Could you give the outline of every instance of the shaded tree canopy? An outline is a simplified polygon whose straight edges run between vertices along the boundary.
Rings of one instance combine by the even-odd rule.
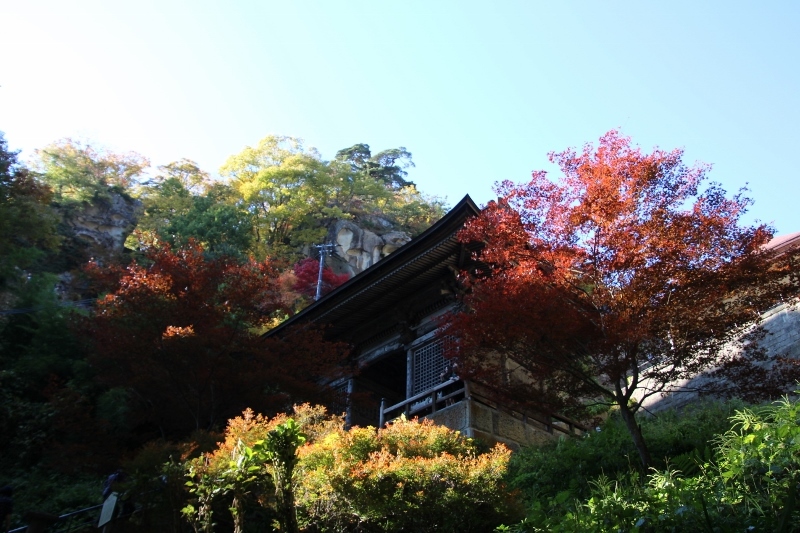
[[[185,245],[192,239],[201,244],[207,253],[229,255],[242,258],[250,252],[252,243],[253,221],[251,215],[242,207],[239,195],[230,185],[212,181],[207,173],[199,168],[193,161],[184,159],[159,167],[160,172],[153,181],[139,191],[144,207],[144,213],[137,226],[138,234],[132,236],[131,246],[144,245],[156,238],[175,246]]]
[[[461,240],[485,242],[479,258],[489,268],[489,276],[464,276],[469,291],[463,302],[468,311],[453,316],[449,332],[459,338],[458,354],[465,372],[517,400],[525,399],[547,410],[577,408],[587,401],[617,406],[627,425],[646,468],[651,459],[633,416],[644,398],[668,389],[670,383],[721,364],[721,372],[748,364],[751,380],[738,386],[737,393],[770,392],[769,381],[756,340],[762,334],[758,329],[742,336],[742,326],[759,322],[760,314],[793,289],[787,282],[793,255],[776,258],[762,246],[772,237],[771,227],[739,225],[742,216],[751,202],[742,191],[729,198],[718,184],[707,182],[707,165],[685,166],[681,150],[644,152],[613,130],[602,137],[598,145],[549,154],[563,174],[555,183],[542,172],[534,172],[528,184],[501,183],[495,188],[500,199],[490,205],[460,233]]]
[[[103,382],[110,386],[125,387],[138,424],[156,424],[164,434],[183,434],[194,429],[212,429],[248,405],[257,405],[270,412],[283,407],[287,401],[319,396],[324,390],[320,383],[338,372],[338,366],[345,354],[342,346],[324,342],[320,334],[308,330],[290,342],[261,339],[259,334],[284,307],[275,268],[269,261],[240,263],[229,257],[208,258],[199,244],[191,243],[176,250],[165,244],[147,250],[148,265],[134,263],[125,268],[91,268],[95,279],[109,287],[111,291],[98,302],[97,313],[84,324],[92,345],[91,360]]]
[[[0,131],[0,289],[10,288],[24,275],[24,271],[33,267],[49,252],[55,250],[59,243],[56,227],[57,217],[50,207],[52,192],[50,188],[40,182],[24,167],[17,161],[17,152],[10,151],[2,133]]]

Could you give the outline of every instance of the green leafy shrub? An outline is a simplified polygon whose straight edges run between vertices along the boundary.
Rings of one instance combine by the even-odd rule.
[[[712,440],[715,446],[711,459],[696,463],[697,474],[688,476],[673,467],[653,472],[643,478],[635,471],[614,480],[602,475],[588,483],[588,497],[574,500],[568,491],[532,500],[527,520],[513,526],[504,526],[498,531],[515,532],[549,531],[560,532],[618,532],[771,531],[780,532],[797,531],[800,526],[800,514],[797,503],[797,491],[800,475],[800,403],[786,398],[769,406],[740,409],[729,420],[733,427]]]
[[[292,415],[280,414],[271,419],[247,409],[241,416],[228,421],[224,440],[211,452],[185,462],[184,471],[188,480],[185,484],[189,493],[188,501],[182,509],[183,516],[190,521],[196,531],[274,531],[273,526],[283,531],[296,531],[295,499],[293,492],[296,485],[294,471],[298,457],[296,449],[308,440],[319,438],[343,426],[341,417],[327,415],[323,407],[304,404],[294,407]]]
[[[11,469],[0,471],[0,486],[11,485],[14,489],[14,511],[12,515],[11,529],[27,525],[24,517],[27,512],[34,511],[58,516],[70,512],[93,506],[101,503],[102,479],[95,475],[82,473],[65,474],[38,464],[35,468],[21,469]]]
[[[522,494],[530,505],[541,498],[552,498],[563,492],[577,498],[586,498],[589,494],[591,481],[603,475],[613,479],[627,476],[630,470],[639,466],[636,451],[622,420],[613,414],[598,430],[580,438],[563,438],[545,446],[525,448],[513,455],[509,463],[508,485]],[[732,422],[728,419],[743,405],[740,401],[718,402],[708,401],[689,406],[680,411],[667,411],[652,417],[642,417],[640,423],[656,468],[663,469],[669,464],[680,463],[680,467],[686,474],[692,474],[687,469],[696,468],[695,457],[707,457],[710,452],[710,444],[716,436],[730,429]]]

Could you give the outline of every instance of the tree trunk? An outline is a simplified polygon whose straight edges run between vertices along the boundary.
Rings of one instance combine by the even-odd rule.
[[[277,507],[278,520],[281,526],[281,531],[288,533],[298,533],[298,528],[292,483],[292,475],[293,465],[287,465],[281,462],[276,468],[276,474],[278,469],[282,469],[281,473],[275,476]]]
[[[234,494],[231,511],[233,516],[234,526],[234,533],[243,533],[244,530],[243,525],[244,519],[243,510],[243,506],[240,498],[238,494]]]
[[[627,406],[627,401],[623,398],[622,400],[618,399],[617,402],[620,408],[620,413],[632,438],[640,458],[644,473],[646,474],[652,463],[651,457],[649,451],[642,435],[641,428],[635,419],[634,412]]]

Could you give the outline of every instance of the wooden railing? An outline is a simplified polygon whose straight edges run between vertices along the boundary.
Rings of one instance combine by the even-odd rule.
[[[383,427],[386,422],[404,414],[408,417],[427,411],[434,413],[439,409],[453,403],[456,398],[461,396],[465,398],[469,397],[467,384],[454,377],[447,381],[436,386],[429,390],[406,399],[396,404],[387,407],[385,398],[381,400],[379,420],[379,427]]]
[[[545,431],[552,434],[558,433],[562,433],[566,435],[581,435],[587,432],[588,428],[581,424],[572,420],[556,414],[552,414],[543,418],[535,417],[527,417],[528,424],[532,421],[544,426]]]
[[[439,410],[462,400],[470,400],[485,404],[488,408],[497,409],[491,405],[495,402],[482,401],[479,396],[473,396],[467,382],[453,378],[448,381],[440,384],[427,391],[413,396],[391,406],[386,406],[386,400],[382,399],[380,408],[379,427],[403,414],[407,417],[416,416],[425,416],[435,413]],[[587,427],[575,421],[557,414],[543,415],[536,416],[528,415],[522,416],[523,421],[552,434],[562,433],[568,435],[582,434],[588,431]]]

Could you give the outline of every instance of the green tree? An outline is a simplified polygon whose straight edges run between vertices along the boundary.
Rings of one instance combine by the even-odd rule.
[[[419,234],[444,215],[446,208],[444,200],[422,194],[416,187],[414,183],[405,179],[407,175],[406,169],[414,166],[411,153],[403,147],[385,150],[373,156],[368,144],[360,143],[339,151],[331,164],[345,165],[363,189],[369,189],[369,194],[354,195],[360,201],[356,204],[360,211],[348,210],[349,213],[381,216],[395,225],[397,229],[415,235]],[[374,191],[375,186],[379,187],[379,191]]]
[[[253,218],[234,201],[235,193],[230,186],[223,184],[216,184],[207,190],[204,195],[192,197],[192,205],[186,214],[177,216],[166,225],[161,233],[166,236],[167,241],[180,246],[188,244],[192,239],[202,244],[208,253],[216,255],[229,255],[243,258],[251,248],[253,237]]]
[[[223,505],[228,508],[232,516],[235,533],[243,530],[246,513],[260,507],[279,523],[281,531],[297,532],[294,490],[297,481],[293,473],[298,461],[298,448],[304,444],[309,434],[315,436],[341,422],[337,417],[326,417],[324,408],[305,404],[294,406],[292,418],[282,413],[271,419],[247,409],[241,416],[229,420],[224,440],[213,452],[186,462],[187,483],[192,499],[182,511],[185,517],[199,530],[208,531],[220,517],[213,518]],[[274,491],[275,498],[273,503],[263,496]]]
[[[297,450],[306,440],[306,436],[302,432],[299,426],[292,418],[288,418],[284,423],[278,425],[269,432],[266,439],[257,442],[253,449],[256,455],[262,462],[271,464],[272,470],[272,476],[275,487],[278,519],[282,531],[289,533],[298,533],[297,513],[295,507],[294,484],[293,474],[298,461]]]
[[[160,172],[155,179],[159,182],[163,182],[170,179],[174,179],[181,183],[183,187],[193,194],[199,195],[206,191],[213,184],[210,175],[199,167],[195,161],[184,158],[178,161],[175,161],[159,167]]]
[[[65,204],[90,202],[94,200],[108,199],[111,192],[127,193],[149,166],[149,161],[141,155],[132,152],[120,154],[96,148],[90,144],[70,139],[63,139],[35,152],[36,168],[42,178],[54,191],[56,201]]]
[[[378,216],[398,225],[396,229],[419,233],[444,213],[444,203],[438,199],[426,197],[418,192],[411,182],[405,180],[406,168],[413,166],[410,153],[403,148],[386,150],[372,157],[368,144],[359,144],[339,152],[333,161],[323,161],[316,149],[306,149],[301,140],[289,137],[270,136],[261,140],[256,147],[249,147],[228,159],[221,171],[222,175],[230,179],[255,223],[254,248],[258,255],[270,254],[288,257],[296,254],[301,247],[322,241],[333,220]]]
[[[223,176],[229,178],[255,221],[255,247],[258,255],[290,256],[296,247],[321,241],[326,230],[319,222],[321,219],[346,217],[344,211],[330,203],[336,184],[336,179],[329,166],[324,163],[315,149],[305,149],[301,140],[289,137],[270,136],[263,139],[254,147],[247,147],[240,153],[229,158],[220,170]]]
[[[140,188],[138,192],[144,204],[144,213],[138,223],[137,229],[150,234],[158,232],[177,217],[185,215],[191,210],[194,196],[205,193],[208,183],[208,175],[197,167],[192,161],[183,160],[159,167],[159,174]]]
[[[26,276],[25,272],[34,267],[47,253],[56,249],[59,243],[56,227],[57,217],[49,205],[52,194],[50,188],[40,182],[24,167],[17,161],[17,152],[9,151],[5,138],[0,131],[0,290],[6,290],[21,282]]]
[[[401,189],[408,186],[414,186],[414,183],[405,179],[407,175],[406,168],[413,167],[412,154],[403,147],[384,150],[372,156],[369,145],[360,143],[344,149],[337,152],[335,159],[349,164],[354,171],[364,174],[380,182],[392,189]]]
[[[443,216],[448,210],[445,200],[437,197],[426,195],[417,190],[414,185],[409,185],[392,191],[392,196],[387,200],[379,201],[376,207],[378,211],[401,230],[407,232],[413,236],[420,234]]]
[[[240,197],[230,185],[211,181],[210,177],[192,161],[184,159],[161,167],[160,172],[153,182],[139,191],[144,205],[144,214],[136,228],[140,231],[129,239],[131,245],[141,247],[155,238],[175,246],[183,246],[194,240],[202,245],[209,254],[244,257],[251,248],[253,227],[252,218],[243,206]]]

